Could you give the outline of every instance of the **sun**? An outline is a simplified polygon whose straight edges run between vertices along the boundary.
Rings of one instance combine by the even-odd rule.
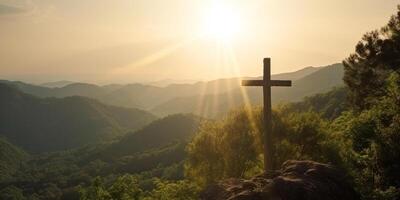
[[[210,9],[205,12],[203,24],[203,34],[207,37],[211,37],[218,40],[227,41],[232,40],[240,32],[241,26],[241,19],[238,12],[231,7],[220,3],[218,4],[214,4]]]

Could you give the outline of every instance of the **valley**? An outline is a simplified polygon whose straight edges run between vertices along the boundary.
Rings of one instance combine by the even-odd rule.
[[[5,152],[2,156],[2,170],[0,184],[0,190],[9,193],[17,192],[37,199],[78,199],[80,186],[89,185],[97,177],[101,177],[105,180],[110,180],[125,174],[135,174],[140,181],[139,187],[145,190],[154,190],[154,178],[177,181],[183,179],[188,145],[203,122],[220,118],[227,114],[231,109],[239,107],[245,103],[241,92],[247,93],[251,104],[256,105],[260,103],[260,91],[249,89],[243,91],[239,84],[240,78],[231,78],[191,84],[174,84],[164,87],[137,84],[100,86],[82,83],[73,83],[60,87],[47,87],[12,81],[0,81],[0,118],[3,123],[0,126],[0,137],[4,138],[0,146]],[[320,101],[325,102],[324,97],[314,96],[307,99],[302,104],[303,94],[311,95],[327,91],[343,84],[339,78],[343,72],[341,64],[326,67],[308,68],[290,73],[273,75],[278,78],[294,79],[294,87],[287,90],[273,90],[275,104],[291,99],[298,103],[291,104],[291,109],[299,111],[313,110],[335,116],[341,113],[344,109],[331,111],[333,105],[335,109],[339,102],[334,102],[330,105],[321,105]],[[325,86],[317,89],[311,83],[317,79]],[[208,110],[198,110],[199,99],[203,103],[201,107]],[[21,189],[16,191],[8,185]],[[334,90],[333,95],[340,94]]]

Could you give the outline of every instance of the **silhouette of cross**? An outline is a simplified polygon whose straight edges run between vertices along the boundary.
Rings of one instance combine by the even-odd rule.
[[[264,64],[264,69],[263,80],[242,80],[242,86],[263,86],[263,100],[264,130],[264,168],[265,172],[276,169],[275,168],[274,149],[272,141],[273,141],[272,127],[271,100],[271,86],[283,86],[290,87],[292,83],[290,80],[271,80],[271,58],[264,58],[263,62]]]

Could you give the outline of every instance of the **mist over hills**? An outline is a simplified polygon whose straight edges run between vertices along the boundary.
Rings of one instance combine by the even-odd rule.
[[[245,87],[241,88],[238,85],[234,90],[216,95],[199,95],[187,97],[179,97],[168,101],[153,108],[151,112],[162,116],[174,113],[193,113],[207,117],[217,117],[222,115],[231,109],[239,106],[243,106],[246,102],[257,105],[262,103],[262,89],[255,87]],[[334,64],[329,66],[323,67],[298,79],[291,78],[291,75],[298,75],[296,74],[286,74],[280,77],[283,79],[293,79],[292,87],[272,87],[272,103],[276,104],[280,102],[294,102],[302,100],[304,97],[326,92],[330,90],[334,87],[341,86],[344,84],[342,80],[343,74],[343,66],[340,64]],[[278,79],[275,75],[272,79]]]
[[[149,85],[160,87],[167,87],[168,85],[175,84],[192,84],[200,81],[192,80],[182,80],[168,79],[164,79],[162,80],[147,82],[144,84]]]
[[[52,88],[63,87],[74,83],[73,81],[69,81],[63,80],[65,81],[60,81],[48,82],[40,84],[40,86]]]
[[[182,112],[187,113],[191,112],[202,115],[209,117],[213,117],[218,115],[218,113],[224,112],[233,106],[243,105],[243,91],[247,92],[250,103],[259,104],[261,97],[261,90],[257,88],[240,87],[240,80],[246,78],[232,78],[220,79],[204,82],[177,84],[172,84],[162,87],[152,85],[138,84],[112,84],[101,86],[85,83],[75,83],[69,84],[63,87],[54,87],[52,88],[39,86],[16,81],[0,81],[17,87],[23,92],[40,97],[54,97],[83,96],[93,98],[110,105],[149,110],[160,116]],[[341,85],[342,83],[343,66],[339,63],[334,65],[322,67],[307,67],[297,71],[293,72],[272,75],[272,79],[289,79],[294,81],[292,88],[273,88],[273,101],[297,101],[306,96],[329,90],[331,87]],[[199,106],[203,107],[201,112]],[[208,108],[210,111],[203,111]],[[315,81],[319,83],[315,85]],[[211,111],[217,109],[217,111]]]
[[[63,150],[78,147],[85,144],[94,143],[104,140],[109,140],[120,136],[129,131],[138,129],[155,119],[155,116],[145,111],[132,108],[124,108],[102,104],[96,100],[83,97],[73,96],[60,99],[54,98],[40,98],[27,94],[21,92],[14,87],[4,84],[0,84],[0,125],[0,134],[5,137],[11,142],[31,152],[41,152]]]

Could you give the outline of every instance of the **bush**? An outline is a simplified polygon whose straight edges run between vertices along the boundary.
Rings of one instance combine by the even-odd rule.
[[[188,146],[188,158],[186,164],[186,176],[194,179],[201,185],[209,184],[224,178],[232,177],[236,177],[240,178],[253,175],[256,173],[261,173],[262,159],[262,140],[263,136],[262,119],[262,113],[260,108],[254,108],[250,110],[243,109],[234,111],[227,115],[227,117],[218,121],[210,121],[203,124],[195,138]],[[274,142],[276,151],[274,156],[278,166],[287,160],[292,159],[302,160],[309,159],[336,164],[341,163],[341,159],[338,152],[339,145],[332,139],[333,137],[328,131],[327,123],[322,119],[320,115],[312,112],[303,113],[291,112],[287,112],[283,106],[274,111],[273,116],[273,126]]]

